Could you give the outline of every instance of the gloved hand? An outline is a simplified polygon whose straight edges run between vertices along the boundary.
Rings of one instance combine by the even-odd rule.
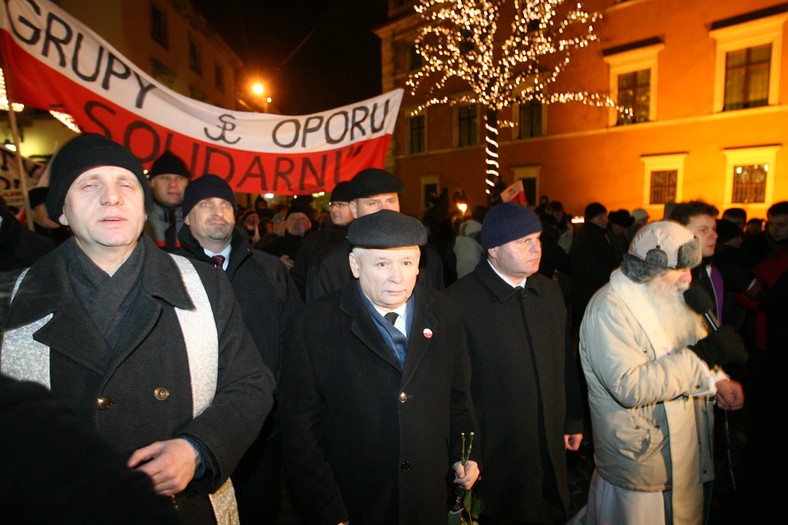
[[[699,358],[706,362],[709,367],[713,368],[718,365],[737,364],[746,364],[748,355],[744,344],[740,337],[731,326],[720,326],[719,331],[713,331],[705,338],[699,341],[693,346],[689,347]]]

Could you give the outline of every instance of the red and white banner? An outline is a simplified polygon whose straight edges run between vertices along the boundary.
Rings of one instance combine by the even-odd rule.
[[[236,191],[252,193],[303,194],[330,190],[338,181],[350,179],[357,172],[368,167],[382,167],[403,94],[401,88],[354,104],[315,114],[300,116],[284,116],[225,110],[178,94],[159,83],[135,66],[86,26],[51,2],[43,0],[1,0],[0,5],[0,45],[2,49],[2,65],[9,94],[13,101],[36,107],[71,114],[84,132],[100,133],[126,146],[148,167],[166,149],[183,158],[196,176],[213,173],[224,177]]]

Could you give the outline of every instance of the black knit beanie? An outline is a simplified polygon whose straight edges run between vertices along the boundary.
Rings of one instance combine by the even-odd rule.
[[[182,176],[187,178],[191,178],[191,173],[183,160],[168,150],[165,151],[154,161],[148,174],[151,179],[157,175],[168,174],[173,174]]]
[[[96,134],[83,134],[66,143],[56,154],[52,161],[49,191],[46,201],[48,215],[54,221],[58,221],[63,212],[63,205],[68,191],[72,184],[82,173],[93,168],[101,166],[114,166],[123,168],[134,174],[142,186],[146,209],[151,205],[151,192],[140,161],[126,148],[106,137]]]
[[[189,183],[186,187],[182,204],[182,214],[185,218],[194,206],[202,200],[210,198],[218,198],[223,199],[231,203],[235,209],[236,204],[235,195],[231,187],[225,180],[218,176],[213,174],[205,174]]]

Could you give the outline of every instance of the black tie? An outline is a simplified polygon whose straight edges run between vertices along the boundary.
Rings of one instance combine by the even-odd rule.
[[[395,312],[390,312],[386,314],[385,313],[384,317],[387,321],[391,323],[391,325],[395,326],[396,321],[399,315]]]
[[[223,265],[226,258],[222,255],[212,255],[211,258],[216,266],[220,269],[223,269]]]

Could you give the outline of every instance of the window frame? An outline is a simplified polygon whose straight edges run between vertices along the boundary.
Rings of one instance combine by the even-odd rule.
[[[647,155],[641,155],[641,160],[644,165],[644,174],[643,203],[642,207],[648,211],[650,216],[659,216],[661,210],[667,203],[661,203],[653,204],[650,202],[651,192],[651,180],[652,172],[659,171],[669,171],[674,170],[677,172],[676,181],[676,195],[675,202],[682,202],[683,198],[683,187],[686,159],[688,155],[687,152],[675,153]]]
[[[408,111],[406,121],[406,153],[409,155],[415,155],[422,154],[427,152],[427,119],[426,112],[421,112],[414,114],[409,113]],[[411,126],[412,120],[420,117],[423,121],[423,125],[421,127],[421,149],[418,151],[414,151],[412,147],[413,143],[413,127]]]
[[[780,13],[773,15],[712,30],[708,34],[716,41],[715,70],[713,109],[715,113],[724,112],[724,101],[726,77],[726,63],[727,53],[771,43],[771,61],[769,71],[769,81],[768,106],[778,105],[779,101],[780,75],[782,56],[783,25],[788,17],[788,13]]]
[[[725,158],[724,200],[723,207],[746,206],[751,209],[761,208],[765,211],[774,198],[774,187],[777,176],[777,154],[782,146],[774,145],[732,148],[724,149],[723,154]],[[755,164],[767,164],[769,168],[765,188],[764,203],[740,203],[732,201],[734,168],[738,165],[752,165]]]
[[[480,144],[479,129],[479,108],[478,104],[464,104],[455,106],[453,111],[454,131],[454,147],[459,148],[464,148],[477,146]],[[460,127],[460,111],[470,108],[473,116],[473,124],[471,128],[474,141],[467,144],[461,144],[461,137],[462,135]]]
[[[618,104],[619,99],[618,92],[619,76],[644,70],[650,71],[649,109],[648,122],[656,121],[657,113],[658,73],[658,55],[665,46],[664,42],[660,42],[628,50],[612,53],[603,57],[609,68],[609,88],[612,98]],[[611,108],[609,112],[608,126],[618,126],[618,112],[617,108]]]
[[[516,132],[515,136],[516,140],[528,140],[545,136],[545,120],[546,114],[545,107],[546,105],[536,100],[532,100],[525,103],[518,104],[514,106],[514,122],[516,122]],[[523,135],[522,110],[523,106],[537,104],[539,105],[539,134],[534,134],[526,136]],[[532,131],[532,126],[529,125],[529,129]]]

